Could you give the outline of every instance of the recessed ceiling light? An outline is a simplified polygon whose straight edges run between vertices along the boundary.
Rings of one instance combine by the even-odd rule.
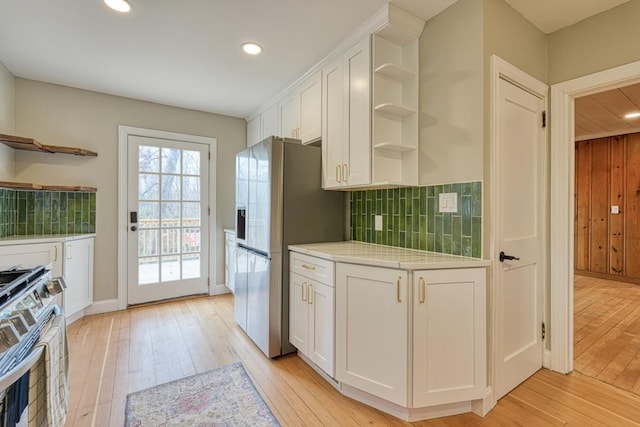
[[[624,116],[625,119],[632,119],[640,117],[640,112],[631,112],[633,113],[629,113]]]
[[[105,3],[111,8],[116,11],[125,13],[130,11],[131,7],[130,3],[126,0],[104,0]]]
[[[252,42],[242,43],[242,48],[245,53],[252,55],[257,55],[261,53],[263,48],[259,45],[255,43]]]

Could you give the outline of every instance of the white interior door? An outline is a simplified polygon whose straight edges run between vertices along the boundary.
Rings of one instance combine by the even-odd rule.
[[[128,257],[128,303],[133,304],[204,293],[208,292],[209,228],[208,214],[209,174],[209,145],[205,144],[162,139],[129,135],[128,140]]]
[[[507,258],[497,262],[495,271],[497,300],[497,330],[496,397],[500,398],[542,367],[543,343],[541,331],[543,315],[544,261],[542,248],[544,229],[544,152],[545,136],[542,121],[545,100],[501,78],[498,87],[497,123],[495,148],[496,156],[497,221],[495,259],[499,261],[501,252]]]

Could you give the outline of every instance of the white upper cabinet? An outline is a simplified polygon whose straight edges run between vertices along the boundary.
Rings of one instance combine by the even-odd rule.
[[[340,57],[328,64],[323,71],[322,98],[323,102],[322,117],[323,141],[324,188],[337,189],[344,187],[362,186],[369,184],[371,179],[370,98],[370,36],[366,36],[348,50]]]
[[[247,148],[261,141],[261,120],[260,115],[251,120],[247,122]]]
[[[315,142],[319,140],[321,136],[321,72],[318,71],[307,79],[292,92],[281,100],[279,104],[280,114],[280,136],[302,140],[303,145]]]
[[[280,136],[279,127],[279,104],[275,104],[251,120],[247,122],[247,148],[257,143],[270,136]]]

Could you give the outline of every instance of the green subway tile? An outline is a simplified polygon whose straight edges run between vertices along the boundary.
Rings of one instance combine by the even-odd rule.
[[[51,234],[60,234],[60,224],[57,222],[55,222],[51,224]]]
[[[394,215],[392,224],[393,224],[392,230],[397,236],[397,234],[400,230],[400,219],[399,215]]]
[[[418,198],[413,198],[412,201],[412,211],[411,209],[412,214],[417,215],[415,216],[420,215],[420,199]]]
[[[422,250],[426,250],[427,248],[427,243],[426,222],[426,217],[420,217],[419,238],[419,249]]]
[[[482,198],[478,185],[477,193],[474,185],[474,191],[471,197],[471,214],[474,216],[480,216],[482,213]]]
[[[411,248],[416,250],[420,249],[420,236],[419,232],[414,232],[413,231],[412,236]]]
[[[471,195],[471,183],[465,183],[461,184],[461,193],[464,195]]]
[[[406,247],[406,235],[404,231],[402,231],[398,233],[398,242],[397,246],[402,247],[402,248]]]
[[[392,245],[393,241],[393,233],[391,230],[387,230],[386,234],[386,238],[385,243],[387,245]]]
[[[435,218],[435,228],[434,233],[437,235],[442,235],[443,233],[443,218],[441,215],[437,215],[433,218]]]
[[[432,233],[428,233],[427,236],[427,251],[435,252],[435,235]]]
[[[378,215],[382,214],[382,199],[377,199],[376,202],[376,214]]]
[[[482,254],[482,240],[481,231],[482,217],[472,217],[472,257],[477,258],[481,258]]]
[[[417,232],[419,231],[420,223],[420,217],[418,214],[415,214],[411,216],[411,220],[412,218],[411,225],[412,232]]]
[[[451,213],[443,213],[443,234],[447,235],[451,235],[452,231],[452,228]]]
[[[398,217],[399,219],[399,225],[397,229],[397,231],[401,232],[405,232],[406,230],[406,217],[403,215],[402,215]]]
[[[455,183],[451,185],[451,187],[450,192],[455,193],[456,193],[460,194],[461,190],[461,185],[463,184]]]
[[[444,235],[443,238],[443,243],[442,252],[447,254],[451,254],[452,244],[452,236],[450,235]]]
[[[435,195],[435,187],[433,186],[428,186],[427,189],[427,197],[434,197]]]
[[[362,232],[361,228],[356,228],[355,233],[355,240],[358,241],[362,241]]]
[[[442,186],[442,192],[444,193],[448,193],[452,192],[452,188],[451,184],[446,184]]]
[[[435,198],[433,197],[429,197],[427,201],[427,222],[428,230],[426,230],[430,233],[434,233],[435,231]]]
[[[398,231],[394,231],[392,234],[392,241],[391,245],[394,246],[398,246],[399,244],[399,233]]]
[[[443,245],[442,241],[443,239],[443,235],[440,233],[436,233],[435,236],[435,246],[434,251],[437,252],[442,253],[443,249]]]
[[[461,254],[462,256],[471,257],[472,255],[472,241],[471,237],[469,237],[463,236],[461,240],[462,250]]]
[[[459,235],[452,235],[451,238],[451,254],[454,255],[461,255],[462,253],[462,237]]]
[[[404,199],[404,202],[405,214],[409,215],[413,213],[413,199],[409,197]]]

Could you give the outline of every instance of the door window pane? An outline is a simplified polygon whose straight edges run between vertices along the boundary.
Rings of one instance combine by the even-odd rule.
[[[153,174],[139,174],[138,195],[139,200],[159,200],[159,175]]]
[[[162,175],[162,200],[180,200],[180,176],[170,175]]]
[[[200,177],[183,177],[183,200],[187,200],[194,201],[200,200]]]
[[[169,229],[162,229],[162,255],[173,254],[178,254],[180,246],[180,229],[176,228]]]
[[[170,256],[168,257],[162,257],[161,270],[161,281],[164,282],[176,280],[179,280],[181,275],[180,272],[181,268],[179,256]]]
[[[160,278],[159,271],[159,260],[156,256],[152,258],[139,258],[139,262],[138,281],[140,285],[158,283]]]
[[[183,279],[194,278],[200,278],[200,254],[186,254],[182,256]]]
[[[162,173],[169,174],[181,174],[181,169],[180,154],[181,150],[177,149],[167,148],[162,148]]]
[[[141,257],[154,256],[158,255],[158,248],[159,244],[158,239],[158,229],[139,229],[137,233],[138,237],[138,255]]]
[[[182,234],[182,252],[187,253],[200,252],[200,228],[184,228]]]
[[[138,212],[138,229],[151,228],[155,228],[159,227],[159,202],[140,202]]]
[[[188,175],[200,175],[200,153],[196,151],[190,151],[186,150],[182,152],[183,160],[183,174]]]
[[[178,227],[180,220],[180,202],[162,202],[161,207],[161,225],[163,228],[168,227]]]
[[[139,171],[144,172],[152,172],[159,173],[160,157],[160,147],[143,146],[139,146]]]
[[[182,227],[200,227],[200,216],[201,208],[200,203],[186,202],[182,204]]]

